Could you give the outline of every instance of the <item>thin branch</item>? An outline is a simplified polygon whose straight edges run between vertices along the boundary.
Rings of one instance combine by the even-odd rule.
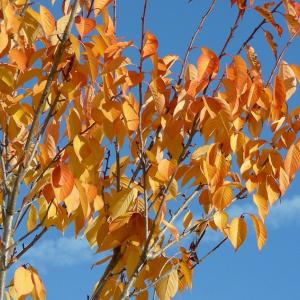
[[[241,10],[238,10],[238,13],[234,23],[230,30],[229,34],[218,57],[219,60],[223,59],[221,58],[227,53],[225,52],[228,46],[232,39],[235,32],[238,27],[238,26],[243,14]],[[220,86],[222,81],[220,79],[216,87],[213,92],[213,95],[215,95]],[[203,90],[203,94],[206,94],[206,92],[211,82],[212,82],[210,77],[210,79],[209,82],[204,91]]]
[[[115,144],[115,149],[116,165],[116,179],[117,185],[116,183],[117,189],[118,193],[120,190],[120,179],[121,175],[120,177],[121,172],[120,167],[120,153],[118,139],[117,137],[114,144]]]
[[[212,12],[217,1],[218,0],[213,0],[207,10],[201,18],[201,19],[191,39],[185,54],[181,68],[178,79],[177,84],[180,85],[183,78],[184,69],[185,69],[188,59],[188,58],[193,47],[195,41],[197,37],[201,31],[204,25],[207,18],[211,13]]]
[[[122,255],[121,254],[121,247],[116,247],[113,252],[114,252],[112,257],[104,272],[95,289],[92,295],[89,299],[90,300],[96,300],[100,299],[101,294],[104,287],[109,278],[112,276],[112,272],[115,267],[119,261]]]
[[[213,253],[224,243],[229,239],[226,237],[220,242],[206,254],[200,259],[199,258],[199,262],[197,263],[201,263],[205,260]]]
[[[117,0],[114,0],[113,3],[113,21],[115,32],[116,34],[117,26]]]
[[[43,235],[47,232],[48,228],[46,227],[44,227],[41,232],[36,235],[31,242],[18,253],[14,258],[16,260],[20,259],[30,248],[34,246]],[[7,265],[8,269],[14,262],[14,260],[13,260]]]
[[[284,55],[287,50],[292,43],[294,39],[297,35],[299,31],[299,30],[292,35],[291,35],[289,39],[285,45],[280,53],[280,54],[277,59],[274,66],[271,71],[270,75],[267,81],[266,86],[267,88],[270,85],[276,71],[283,58]]]

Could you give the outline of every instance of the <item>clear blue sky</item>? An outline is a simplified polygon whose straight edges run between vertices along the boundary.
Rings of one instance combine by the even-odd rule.
[[[178,295],[175,299],[192,299],[215,300],[220,299],[229,300],[249,299],[264,300],[268,299],[277,300],[290,300],[299,299],[300,291],[299,277],[300,271],[300,192],[298,188],[300,183],[300,176],[297,176],[289,191],[271,212],[271,216],[267,219],[268,239],[267,244],[261,252],[257,250],[252,227],[246,242],[236,254],[230,245],[226,244],[207,260],[196,268],[192,290]],[[90,269],[91,264],[99,259],[86,245],[84,240],[75,241],[67,233],[63,238],[52,231],[24,259],[31,263],[39,269],[46,286],[49,300],[69,299],[76,300],[86,299],[86,295],[90,292],[93,285],[101,275],[101,268]],[[159,40],[159,55],[176,54],[182,57],[192,34],[202,14],[204,8],[210,3],[206,0],[194,0],[189,5],[187,0],[149,0],[149,9],[146,24],[146,28],[155,34]],[[196,41],[195,46],[206,46],[218,53],[223,45],[226,36],[236,14],[236,9],[229,9],[229,0],[219,0],[215,14],[209,18],[206,28]],[[140,17],[142,0],[119,0],[118,15],[118,35],[127,40],[133,39],[136,43],[139,39]],[[273,67],[274,60],[271,52],[264,40],[263,33],[261,32],[250,44],[257,50],[264,69],[268,71]],[[261,18],[254,12],[249,12],[246,16],[242,26],[238,31],[232,44],[229,48],[229,54],[236,49],[238,42],[243,41]],[[286,60],[290,63],[300,64],[299,51],[299,40],[287,51]],[[200,252],[199,257],[218,242],[218,238],[209,235]],[[299,101],[299,92],[289,101],[293,107]],[[190,57],[193,63],[200,51],[195,49]],[[270,26],[264,27],[272,31]],[[257,5],[263,1],[256,1]]]

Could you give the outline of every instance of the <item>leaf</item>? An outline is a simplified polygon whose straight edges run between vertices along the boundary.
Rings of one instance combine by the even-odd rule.
[[[295,76],[296,76],[298,83],[300,83],[300,67],[297,65],[294,64],[290,65],[290,66],[294,72]]]
[[[169,231],[178,242],[179,239],[179,232],[177,228],[172,224],[164,220],[163,219],[163,223]]]
[[[233,195],[231,187],[227,186],[220,186],[214,194],[212,200],[214,206],[220,211],[221,211],[228,206],[231,202],[233,198]]]
[[[273,105],[276,110],[281,110],[282,107],[285,102],[286,98],[286,93],[284,83],[282,79],[278,76],[275,77],[275,82],[273,92]]]
[[[255,9],[263,18],[275,28],[279,36],[281,36],[283,31],[280,25],[276,23],[271,12],[266,8],[265,7],[261,7],[257,6]]]
[[[214,214],[213,219],[215,224],[222,233],[227,226],[228,222],[228,214],[226,212],[220,211],[218,211]]]
[[[264,32],[266,40],[272,51],[276,60],[277,60],[277,45],[274,41],[273,36],[269,31],[265,30],[264,31]]]
[[[26,222],[28,232],[33,230],[35,227],[37,223],[38,217],[37,211],[35,207],[31,203],[29,210],[27,221],[27,224]]]
[[[245,240],[247,235],[247,226],[245,221],[243,217],[237,217],[232,220],[232,221],[229,228],[229,235],[228,237],[234,248],[236,251],[240,247]]]
[[[168,181],[170,178],[174,173],[176,169],[176,166],[174,162],[172,161],[166,160],[168,159],[164,159],[160,161],[158,167],[158,172],[160,176],[163,181]]]
[[[156,38],[152,33],[148,32],[146,32],[145,35],[145,42],[142,51],[142,59],[144,59],[153,55],[156,54],[158,47],[158,42]]]
[[[96,24],[95,20],[87,18],[84,18],[80,16],[76,16],[75,21],[75,26],[81,38],[88,34],[89,33],[95,28]]]
[[[182,222],[183,224],[184,229],[186,229],[190,226],[193,216],[192,212],[190,211],[188,211],[183,218]]]
[[[263,222],[253,214],[249,214],[254,226],[255,231],[256,235],[258,249],[261,250],[265,244],[267,237],[267,233]]]
[[[278,75],[281,79],[282,80],[285,87],[286,97],[285,97],[287,101],[296,91],[297,81],[296,76],[292,68],[284,61],[282,61],[281,65],[280,63],[279,73]]]
[[[299,143],[297,144],[293,144],[289,149],[286,155],[284,162],[284,169],[287,175],[290,180],[293,179],[297,171],[299,170],[300,166],[300,149],[298,145]]]
[[[262,220],[264,221],[268,213],[269,209],[268,205],[268,201],[265,197],[260,194],[254,194],[253,196],[253,200],[256,205],[258,209],[259,214]]]
[[[138,108],[137,103],[133,100],[132,99],[131,103],[128,101],[124,101],[122,105],[123,114],[125,118],[127,127],[129,131],[135,131],[138,129],[139,121],[138,112]]]
[[[138,192],[138,190],[134,188],[132,189],[124,189],[117,193],[116,193],[110,208],[111,216],[112,220],[113,220],[123,215],[128,211],[129,207],[133,204],[133,200],[135,200],[137,196]]]
[[[202,54],[198,59],[197,62],[198,77],[197,79],[199,82],[201,87],[200,88],[201,90],[205,88],[208,83],[211,76],[218,71],[219,67],[219,60],[216,54],[208,48],[203,47],[201,48]]]
[[[28,295],[33,291],[34,287],[33,281],[32,280],[32,276],[31,272],[22,266],[22,267],[17,268],[14,274],[14,287],[17,293],[18,297],[22,297],[23,296]]]
[[[279,177],[279,186],[281,193],[282,196],[286,191],[290,184],[290,181],[288,176],[284,169],[281,167],[280,166]]]
[[[53,169],[52,174],[52,184],[57,198],[62,201],[63,200],[71,193],[74,185],[74,178],[72,173],[68,166],[64,164],[60,164],[55,168]]]
[[[234,56],[233,59],[233,63],[235,75],[235,79],[236,89],[238,93],[238,95],[242,95],[245,91],[247,86],[247,81],[248,77],[247,72],[247,66],[244,60],[239,56]]]
[[[95,0],[94,3],[94,12],[95,16],[98,16],[104,8],[105,8],[114,0]]]
[[[41,5],[40,7],[40,11],[41,23],[43,29],[46,35],[49,36],[53,34],[55,30],[55,20],[49,10],[45,7]]]
[[[155,287],[155,290],[160,300],[168,300],[175,296],[178,290],[178,273],[176,269],[172,270],[172,266],[169,266],[164,268],[164,270],[160,276],[165,276],[162,280],[161,279]]]
[[[89,67],[92,83],[96,83],[95,82],[97,78],[98,73],[99,61],[95,56],[93,52],[89,47],[85,47],[86,51],[86,54]]]

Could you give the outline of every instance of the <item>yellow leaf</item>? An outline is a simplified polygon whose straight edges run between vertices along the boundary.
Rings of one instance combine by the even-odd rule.
[[[174,173],[176,169],[176,166],[174,162],[172,161],[166,160],[168,159],[164,159],[160,161],[158,167],[158,172],[161,178],[158,179],[162,179],[164,181],[168,181],[170,178]]]
[[[279,177],[279,186],[281,193],[282,196],[286,191],[290,184],[290,181],[288,176],[284,169],[281,167],[280,166]]]
[[[245,240],[247,235],[247,227],[246,223],[242,217],[237,217],[233,219],[230,225],[229,231],[229,235],[228,237],[232,244],[235,250],[237,250],[242,244]]]
[[[193,216],[192,212],[190,211],[188,211],[183,218],[183,221],[182,221],[184,229],[188,228],[190,226]]]
[[[256,235],[258,249],[261,250],[265,243],[267,238],[267,235],[265,227],[263,222],[254,215],[252,214],[250,214],[250,217],[253,223]]]
[[[35,228],[36,224],[37,224],[38,216],[36,208],[32,205],[30,205],[28,216],[27,223],[27,230],[30,231]]]
[[[286,96],[286,100],[287,100],[296,92],[296,88],[297,84],[296,76],[293,69],[284,61],[283,61],[280,66],[279,72],[279,76],[283,81],[283,83],[285,87]]]
[[[40,7],[40,11],[41,23],[43,29],[46,35],[49,36],[54,33],[55,29],[55,20],[49,10],[45,7],[41,5]]]
[[[32,279],[32,275],[30,271],[22,266],[17,269],[16,270],[14,274],[14,287],[17,293],[18,297],[21,297],[29,294],[33,291],[34,287],[34,285]]]
[[[86,51],[86,53],[89,69],[90,71],[90,75],[93,83],[95,82],[97,77],[98,73],[99,60],[97,59],[93,53],[93,52],[89,47],[85,47]]]
[[[104,8],[108,6],[112,1],[113,0],[95,0],[94,3],[94,12],[95,16],[98,16]]]
[[[269,209],[268,204],[268,200],[263,196],[259,194],[254,194],[253,196],[253,200],[256,205],[258,209],[258,212],[262,220],[266,220],[265,219],[268,213]]]
[[[217,209],[221,211],[228,206],[231,202],[233,198],[233,196],[232,189],[228,186],[220,186],[214,194],[212,200],[213,204],[216,208]]]
[[[296,173],[300,167],[300,149],[298,145],[297,144],[293,144],[289,149],[286,155],[284,162],[284,169],[290,180],[293,179]]]
[[[123,114],[125,118],[128,130],[132,131],[136,131],[138,128],[139,123],[138,112],[138,108],[136,103],[133,99],[133,103],[131,100],[131,104],[129,101],[124,101],[122,105]]]
[[[179,238],[179,232],[177,228],[172,224],[164,220],[163,221],[164,224],[176,240],[180,239]]]
[[[168,273],[163,279],[159,281],[157,285],[155,287],[156,292],[160,300],[169,300],[176,295],[176,294],[178,290],[178,273],[176,269],[172,270],[172,266],[168,266],[167,268],[166,266],[160,276],[163,276]]]
[[[217,211],[214,215],[213,217],[215,225],[216,225],[222,233],[227,226],[228,222],[228,216],[226,212],[221,211]]]
[[[113,202],[110,207],[111,216],[112,220],[113,220],[125,214],[133,203],[133,202],[136,198],[138,193],[138,189],[132,188],[134,189],[124,189],[114,195]]]

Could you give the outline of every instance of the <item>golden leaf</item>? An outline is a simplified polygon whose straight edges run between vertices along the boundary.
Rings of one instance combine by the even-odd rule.
[[[32,275],[30,271],[22,266],[22,267],[17,268],[14,274],[14,287],[17,293],[18,297],[22,297],[23,296],[28,295],[33,291],[34,287],[34,285],[32,279]]]
[[[253,214],[249,214],[254,226],[255,231],[256,235],[258,249],[261,250],[263,247],[266,241],[267,237],[267,233],[263,222]]]
[[[228,237],[234,248],[236,251],[240,247],[245,240],[247,235],[247,227],[246,223],[242,217],[237,217],[232,220],[232,221],[229,228],[229,235]]]
[[[214,206],[219,210],[221,211],[228,206],[231,202],[233,198],[233,195],[231,187],[227,186],[222,186],[217,189],[217,190],[213,195],[212,201]]]
[[[176,294],[178,290],[178,273],[176,269],[172,270],[172,266],[166,266],[160,276],[164,276],[164,274],[167,274],[163,279],[159,281],[157,285],[155,286],[155,290],[160,300],[169,300],[176,295]]]
[[[142,50],[142,54],[141,54],[143,59],[144,59],[153,55],[156,54],[158,46],[158,42],[156,38],[152,33],[148,32],[145,35],[145,42]]]
[[[40,12],[41,24],[44,31],[47,36],[49,36],[53,34],[55,30],[55,20],[49,10],[45,7],[41,5],[40,8]]]

